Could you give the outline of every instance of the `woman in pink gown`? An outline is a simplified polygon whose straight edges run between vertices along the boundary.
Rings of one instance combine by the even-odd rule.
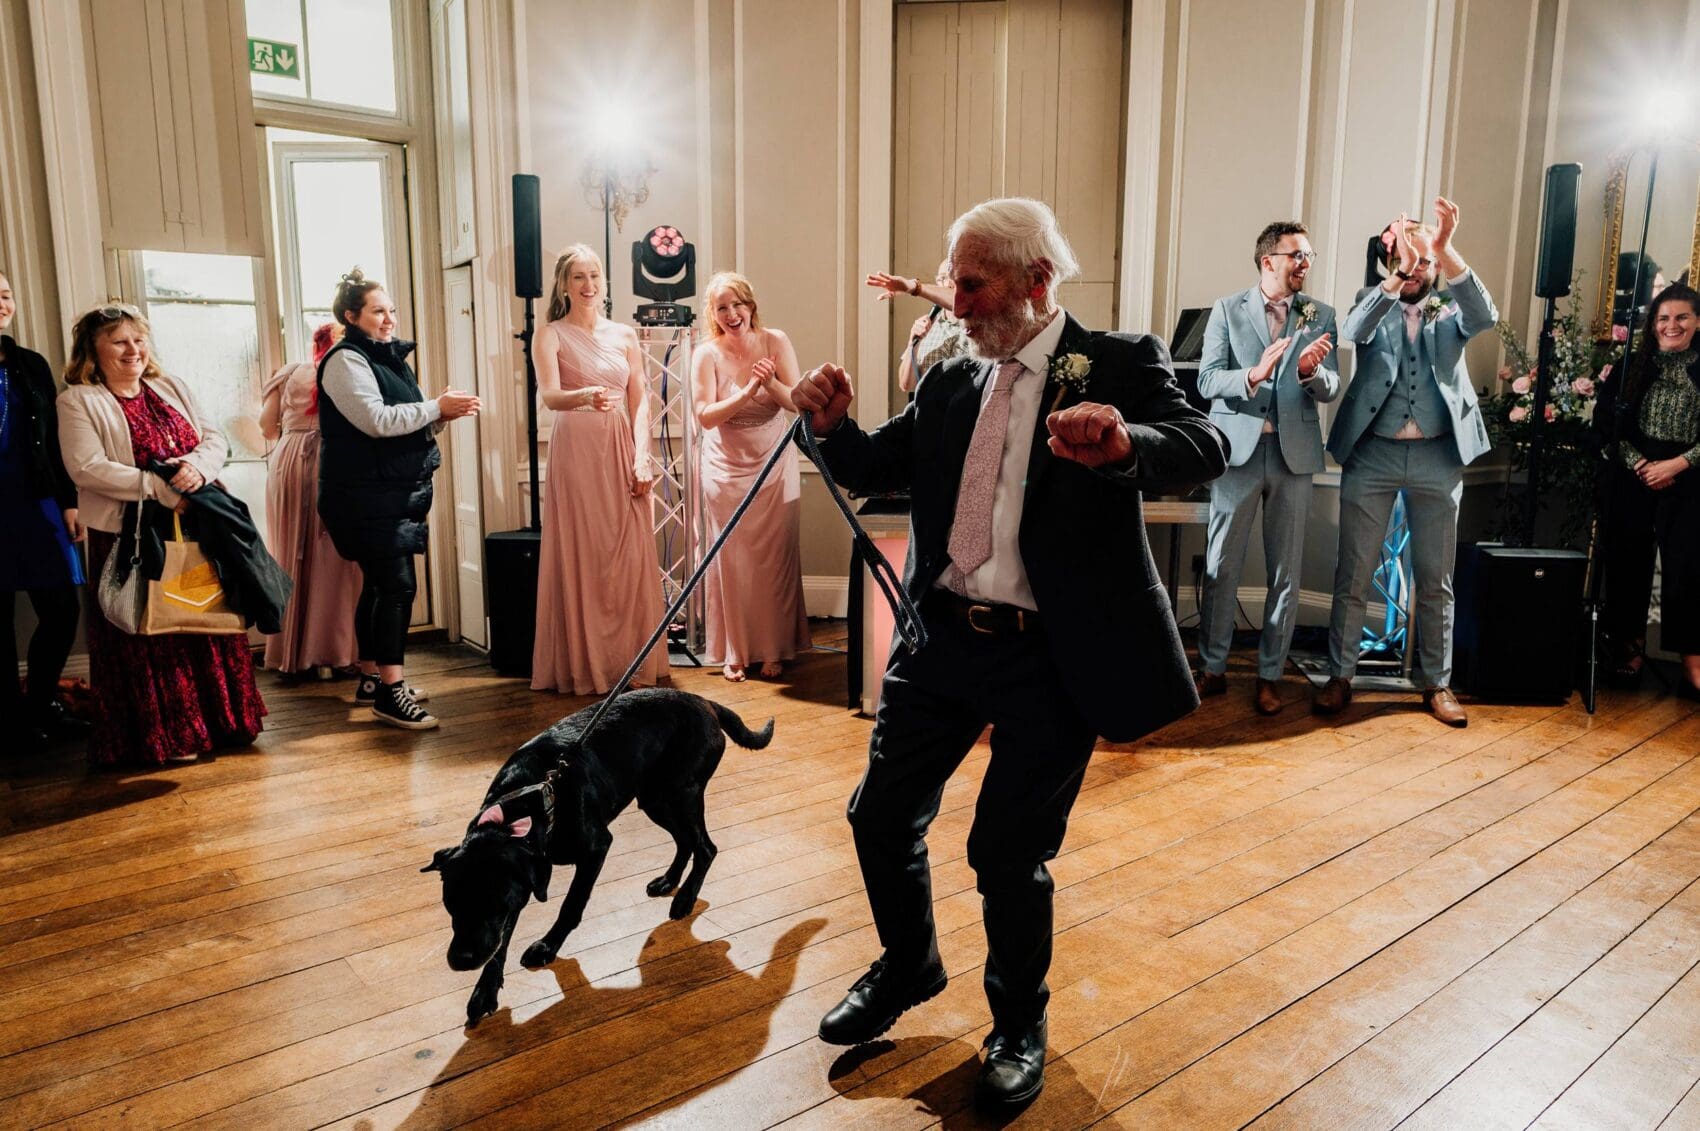
[[[260,426],[267,440],[277,443],[268,454],[267,511],[272,554],[295,581],[280,631],[266,638],[265,667],[291,674],[316,668],[347,669],[356,659],[354,616],[363,581],[358,565],[341,557],[326,532],[317,510],[319,451],[317,364],[341,336],[334,323],[325,323],[313,334],[313,361],[284,366],[264,385]]]
[[[665,610],[650,495],[654,472],[648,450],[650,409],[635,330],[602,316],[603,276],[600,258],[585,244],[570,246],[557,261],[547,323],[536,334],[533,349],[541,399],[555,414],[549,444],[531,688],[575,694],[605,693],[613,686],[647,640]],[[667,676],[665,643],[649,651],[635,674],[632,686],[652,686]]]
[[[710,317],[708,339],[693,356],[692,387],[696,417],[703,430],[699,477],[709,541],[717,537],[792,422],[790,391],[801,377],[795,351],[783,331],[762,328],[750,282],[734,272],[720,272],[709,281],[703,294]],[[759,663],[761,676],[780,675],[782,662],[812,647],[802,589],[799,542],[800,486],[797,450],[790,445],[705,575],[707,654],[710,662],[722,664],[726,680],[744,681],[748,667]]]

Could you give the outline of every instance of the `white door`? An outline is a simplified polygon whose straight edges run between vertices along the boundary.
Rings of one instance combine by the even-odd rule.
[[[445,430],[448,439],[454,502],[454,531],[459,634],[463,641],[488,648],[483,570],[483,536],[481,506],[479,419],[464,419]],[[469,265],[445,271],[444,280],[448,370],[445,385],[476,394],[480,393],[476,361],[473,309],[473,280]]]
[[[353,139],[310,139],[297,136],[272,141],[273,200],[276,214],[281,312],[286,353],[290,361],[310,359],[310,335],[318,325],[332,321],[331,307],[340,277],[358,266],[367,278],[382,282],[398,309],[399,337],[414,338],[410,286],[410,251],[407,239],[405,195],[405,152],[399,145]],[[416,556],[418,584],[411,620],[414,626],[431,624],[429,554]]]

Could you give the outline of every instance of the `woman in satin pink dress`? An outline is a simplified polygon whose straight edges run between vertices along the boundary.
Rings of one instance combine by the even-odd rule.
[[[313,361],[284,366],[264,384],[260,427],[267,440],[276,443],[267,456],[267,513],[272,554],[295,581],[280,632],[266,637],[264,666],[286,673],[301,673],[315,668],[346,669],[356,660],[354,617],[362,586],[360,568],[337,553],[317,512],[319,450],[317,364],[341,336],[335,323],[326,323],[313,332]]]
[[[630,664],[665,612],[650,492],[655,476],[649,452],[650,407],[636,331],[602,316],[604,277],[600,258],[585,244],[568,247],[556,264],[547,322],[535,335],[533,351],[541,399],[555,414],[549,443],[531,688],[581,695],[607,692]],[[634,677],[633,686],[651,686],[667,677],[667,654],[663,642],[648,652]]]
[[[699,471],[709,541],[717,537],[792,422],[790,390],[801,379],[795,349],[782,331],[762,327],[752,286],[738,273],[720,272],[709,281],[703,293],[709,316],[708,340],[693,354],[692,387],[696,418],[703,431]],[[783,662],[812,647],[802,589],[799,542],[800,482],[797,450],[790,445],[705,575],[707,658],[722,665],[726,680],[741,682],[752,664],[766,677],[781,674]]]

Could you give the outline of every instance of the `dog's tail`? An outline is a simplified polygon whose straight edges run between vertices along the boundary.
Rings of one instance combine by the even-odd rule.
[[[711,700],[705,700],[722,730],[739,746],[752,750],[765,748],[771,740],[774,730],[774,721],[771,717],[759,731],[751,731],[737,714],[728,708]]]

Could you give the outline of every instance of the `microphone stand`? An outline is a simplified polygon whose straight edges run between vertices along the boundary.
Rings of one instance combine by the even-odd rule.
[[[534,299],[528,295],[524,299],[524,329],[513,336],[522,343],[526,368],[527,386],[527,431],[530,499],[530,530],[536,532],[542,531],[540,489],[538,422],[537,402],[538,384],[532,349],[534,333]]]
[[[1603,486],[1596,491],[1594,518],[1591,523],[1584,605],[1589,624],[1589,637],[1583,695],[1586,711],[1592,715],[1597,707],[1599,626],[1603,571],[1599,553],[1601,526],[1600,517],[1605,491]],[[1625,340],[1616,369],[1620,390],[1629,378],[1639,308],[1636,304],[1645,263],[1645,250],[1649,229],[1660,154],[1658,147],[1652,148],[1639,248],[1631,289]],[[1615,448],[1624,404],[1617,398],[1608,433],[1604,460],[1597,471],[1597,480],[1605,481],[1611,451]],[[1551,349],[1543,338],[1542,353]],[[1531,492],[1535,489],[1531,473]]]

